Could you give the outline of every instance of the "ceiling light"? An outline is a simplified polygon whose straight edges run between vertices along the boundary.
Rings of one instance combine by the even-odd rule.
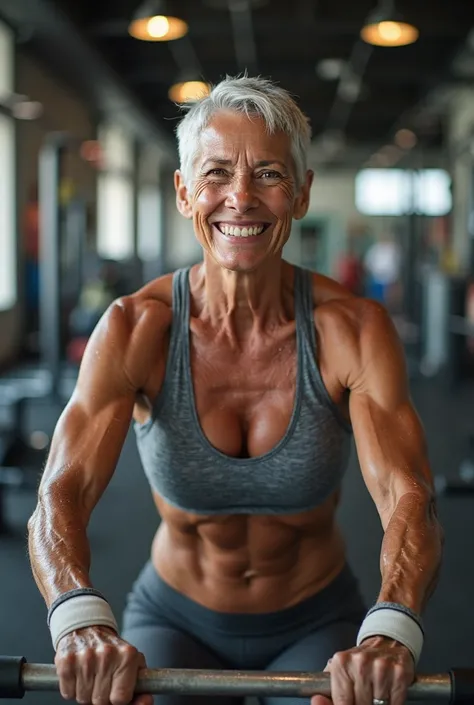
[[[419,36],[419,31],[415,26],[405,22],[401,16],[395,12],[392,2],[385,2],[370,15],[361,31],[361,36],[364,41],[375,46],[392,47],[404,46],[415,42]]]
[[[164,0],[146,0],[139,7],[130,24],[128,30],[130,35],[137,39],[144,41],[170,41],[178,39],[184,36],[188,31],[188,24],[183,20],[167,14]]]
[[[194,80],[190,81],[184,81],[178,82],[171,86],[168,93],[170,100],[179,104],[195,102],[207,96],[210,92],[210,85],[200,80]]]

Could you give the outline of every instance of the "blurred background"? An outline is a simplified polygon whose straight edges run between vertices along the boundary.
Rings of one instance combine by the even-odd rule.
[[[25,654],[30,660],[53,660],[42,602],[30,574],[25,548],[26,521],[33,508],[39,475],[57,417],[70,395],[87,338],[110,301],[159,275],[201,259],[190,223],[176,212],[172,181],[177,161],[174,131],[181,113],[179,104],[201,94],[227,74],[247,73],[272,78],[294,94],[311,121],[314,137],[308,158],[315,175],[308,216],[295,224],[285,254],[290,261],[332,276],[356,293],[381,301],[390,311],[405,346],[413,398],[425,426],[447,543],[441,584],[427,614],[428,638],[422,667],[443,670],[453,665],[474,665],[474,612],[470,596],[474,588],[474,388],[474,3],[463,0],[216,0],[0,0],[0,567],[0,652]],[[119,612],[133,578],[148,554],[150,540],[158,523],[133,445],[128,438],[116,475],[91,524],[95,580]],[[368,600],[376,598],[381,529],[353,458],[340,515],[352,561]],[[47,696],[27,696],[38,703]]]

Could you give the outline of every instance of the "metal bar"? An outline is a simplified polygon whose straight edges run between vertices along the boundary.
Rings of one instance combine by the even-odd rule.
[[[330,678],[328,674],[318,673],[239,671],[230,671],[167,669],[143,669],[137,683],[136,693],[169,693],[186,695],[233,696],[253,696],[308,697],[317,694],[330,696]],[[408,700],[414,701],[429,700],[449,702],[452,688],[449,674],[418,676],[415,682],[408,690]],[[22,668],[22,684],[25,690],[45,691],[50,692],[58,690],[58,679],[55,666],[43,664],[24,664]]]

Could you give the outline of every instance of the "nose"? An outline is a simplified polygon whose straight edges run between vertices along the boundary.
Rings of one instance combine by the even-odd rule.
[[[254,190],[252,177],[245,175],[236,175],[232,181],[225,202],[226,207],[235,211],[240,214],[242,214],[253,208],[258,207],[259,201]]]

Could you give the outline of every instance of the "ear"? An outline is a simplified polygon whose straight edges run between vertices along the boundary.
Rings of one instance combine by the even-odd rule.
[[[176,170],[174,174],[174,183],[176,194],[176,205],[179,213],[188,219],[192,219],[192,208],[190,196],[182,174],[179,170]]]
[[[313,182],[314,172],[310,170],[308,170],[305,177],[305,180],[295,200],[293,211],[293,218],[296,220],[302,219],[307,213],[310,201],[310,197],[311,187]]]

